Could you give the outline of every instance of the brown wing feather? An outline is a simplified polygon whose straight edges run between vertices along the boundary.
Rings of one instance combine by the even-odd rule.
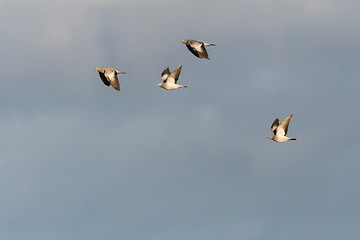
[[[196,57],[200,58],[199,53],[189,45],[187,43],[186,46],[189,50],[189,51],[195,55]]]
[[[291,114],[289,114],[281,123],[278,128],[280,128],[284,129],[285,136],[287,135],[288,129],[289,124],[291,119],[293,115]]]
[[[116,89],[118,91],[120,91],[120,84],[117,76],[115,73],[115,76],[113,80],[112,79],[111,84],[115,90]]]
[[[199,52],[200,58],[210,59],[208,56],[207,50],[206,49],[204,45],[204,44],[203,42],[201,46],[202,52]]]
[[[182,67],[182,65],[179,65],[169,76],[166,80],[167,81],[174,81],[174,82],[176,85],[178,80]]]
[[[166,82],[167,77],[171,74],[170,69],[169,71],[169,67],[166,67],[163,71],[161,75],[161,80],[162,78],[163,82]]]
[[[271,126],[271,131],[272,131],[275,136],[276,134],[276,130],[279,125],[279,120],[280,119],[276,118]]]

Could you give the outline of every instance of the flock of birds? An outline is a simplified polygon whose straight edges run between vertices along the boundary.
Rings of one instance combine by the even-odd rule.
[[[278,118],[275,119],[270,128],[273,134],[267,138],[277,142],[286,142],[290,140],[296,140],[296,138],[287,137],[288,127],[291,119],[293,115],[289,114],[280,124]],[[167,90],[174,90],[180,88],[184,88],[188,87],[178,84],[177,84],[181,71],[183,65],[179,65],[172,73],[169,68],[170,67],[166,67],[161,74],[161,78],[162,82],[157,84],[158,87],[161,87]],[[120,91],[120,85],[117,74],[125,74],[125,72],[121,72],[112,68],[106,67],[98,67],[94,70],[98,71],[101,79],[106,86],[111,86],[118,91]],[[200,41],[194,40],[183,40],[182,43],[185,44],[189,51],[197,57],[202,59],[206,59],[210,60],[207,52],[205,46],[215,46],[215,44],[211,44]]]

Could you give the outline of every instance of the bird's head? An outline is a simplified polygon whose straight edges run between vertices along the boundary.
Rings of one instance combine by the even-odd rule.
[[[103,67],[98,67],[94,69],[96,70],[94,71],[97,71],[103,73],[105,72]]]
[[[187,44],[189,40],[182,40],[183,45],[184,44]]]
[[[274,136],[272,135],[271,135],[267,138],[273,140]]]
[[[159,83],[158,82],[157,87],[162,87],[163,83]]]

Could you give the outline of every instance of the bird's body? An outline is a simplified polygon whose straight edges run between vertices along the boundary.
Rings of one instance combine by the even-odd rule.
[[[288,131],[288,127],[291,119],[293,115],[291,114],[290,114],[280,123],[282,124],[279,124],[279,120],[280,119],[276,118],[271,127],[271,131],[273,132],[273,135],[269,136],[268,138],[274,141],[279,142],[286,142],[290,140],[296,140],[296,138],[291,138],[286,136]]]
[[[273,139],[271,140],[278,142],[286,142],[290,140],[295,140],[297,139],[286,137],[288,136],[277,136],[275,135],[270,137],[273,137],[269,139]]]
[[[162,73],[161,77],[162,83],[157,84],[158,87],[161,87],[167,90],[172,90],[180,88],[185,88],[188,86],[185,86],[177,84],[178,79],[182,68],[182,65],[179,65],[171,74],[168,67],[166,67]]]
[[[215,46],[215,44],[211,44],[200,41],[194,40],[182,40],[182,43],[185,44],[189,51],[193,53],[196,57],[204,59],[210,59],[206,50],[205,46]]]
[[[98,67],[94,70],[98,71],[101,79],[106,86],[110,86],[110,83],[112,87],[118,91],[120,91],[120,84],[117,75],[120,74],[125,74],[125,72],[120,72],[112,68],[104,67]]]
[[[166,83],[162,83],[160,87],[161,87],[167,90],[174,90],[176,89],[185,87],[185,88],[188,86],[185,86],[177,84],[172,83],[168,83],[164,82]]]

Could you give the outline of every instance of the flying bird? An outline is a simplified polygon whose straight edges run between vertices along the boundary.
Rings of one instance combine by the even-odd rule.
[[[106,86],[110,86],[110,83],[113,87],[113,88],[120,92],[120,86],[117,74],[125,74],[125,72],[121,72],[116,70],[112,68],[104,67],[98,67],[94,70],[98,71],[101,79]]]
[[[162,83],[158,83],[157,86],[160,87],[161,87],[167,90],[172,90],[180,88],[187,88],[187,86],[185,86],[177,84],[178,79],[182,68],[182,65],[179,65],[171,74],[169,68],[170,67],[166,67],[162,73],[161,77]]]
[[[290,138],[286,136],[288,131],[288,127],[291,119],[293,115],[291,114],[289,114],[279,125],[279,120],[277,117],[271,126],[271,130],[273,133],[274,134],[270,136],[267,138],[277,142],[286,142],[290,140],[296,140],[296,138]]]
[[[205,48],[205,46],[215,46],[215,44],[211,44],[200,41],[194,40],[182,40],[182,43],[187,45],[186,46],[189,50],[189,51],[193,53],[196,57],[206,59],[210,59],[208,56],[208,54]]]

